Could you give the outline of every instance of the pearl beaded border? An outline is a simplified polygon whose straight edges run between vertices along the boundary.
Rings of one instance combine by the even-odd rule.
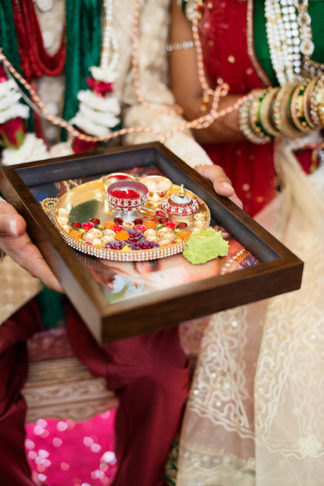
[[[74,249],[86,254],[102,259],[114,261],[130,262],[135,261],[143,261],[154,260],[171,256],[182,252],[185,244],[181,243],[172,244],[157,248],[146,250],[140,250],[125,252],[118,250],[111,250],[93,245],[90,245],[84,242],[71,237],[61,229],[55,218],[54,219],[55,225],[65,242]]]

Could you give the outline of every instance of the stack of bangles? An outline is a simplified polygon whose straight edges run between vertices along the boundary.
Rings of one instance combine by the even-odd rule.
[[[246,139],[255,144],[263,144],[269,142],[274,138],[284,137],[292,139],[302,136],[315,129],[324,127],[324,76],[323,74],[313,79],[301,83],[299,82],[290,83],[281,88],[277,87],[275,88],[259,89],[253,91],[251,96],[241,105],[239,112],[239,126]]]

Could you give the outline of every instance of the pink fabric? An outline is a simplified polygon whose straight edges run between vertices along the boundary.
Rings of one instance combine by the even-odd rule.
[[[69,420],[41,419],[34,423],[26,426],[26,453],[35,481],[45,482],[49,486],[94,486],[111,485],[117,466],[114,450],[114,433],[115,409],[96,416],[90,420],[83,422],[76,422]]]

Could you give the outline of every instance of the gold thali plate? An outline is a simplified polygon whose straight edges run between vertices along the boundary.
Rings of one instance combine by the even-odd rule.
[[[81,252],[98,258],[116,261],[141,261],[154,260],[171,256],[183,251],[186,241],[179,241],[178,232],[174,232],[174,238],[178,241],[149,249],[131,250],[124,251],[107,248],[104,243],[100,244],[93,244],[79,236],[71,225],[73,222],[86,223],[95,218],[99,219],[101,224],[113,222],[115,216],[114,209],[109,205],[103,178],[79,185],[68,192],[58,199],[46,199],[42,201],[42,207],[51,217],[61,236],[69,246]],[[177,225],[181,222],[186,222],[188,226],[184,230],[189,233],[198,228],[207,229],[210,224],[210,212],[208,207],[202,199],[192,192],[186,189],[187,194],[198,201],[199,207],[198,214],[191,217],[174,218],[169,216],[169,221],[174,221]],[[161,209],[156,206],[153,211],[149,199],[146,205],[139,210],[144,221],[148,219],[156,220],[155,212]],[[179,190],[179,186],[174,183],[165,198]],[[156,231],[158,238],[159,230]],[[137,180],[141,182],[140,176]]]

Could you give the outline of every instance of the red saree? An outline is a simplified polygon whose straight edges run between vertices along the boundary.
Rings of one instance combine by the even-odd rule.
[[[201,42],[204,55],[206,76],[209,80],[210,86],[214,88],[218,80],[228,83],[232,94],[247,94],[253,89],[266,87],[270,82],[256,59],[253,46],[253,13],[252,2],[233,0],[209,0],[205,5],[203,16],[200,23]],[[221,165],[230,178],[239,197],[243,201],[244,210],[250,214],[255,215],[274,198],[276,190],[276,181],[273,154],[273,143],[262,145],[254,145],[246,141],[244,142],[207,145],[204,148],[215,164]],[[303,151],[298,158],[304,168],[308,169],[310,162],[309,152]]]

